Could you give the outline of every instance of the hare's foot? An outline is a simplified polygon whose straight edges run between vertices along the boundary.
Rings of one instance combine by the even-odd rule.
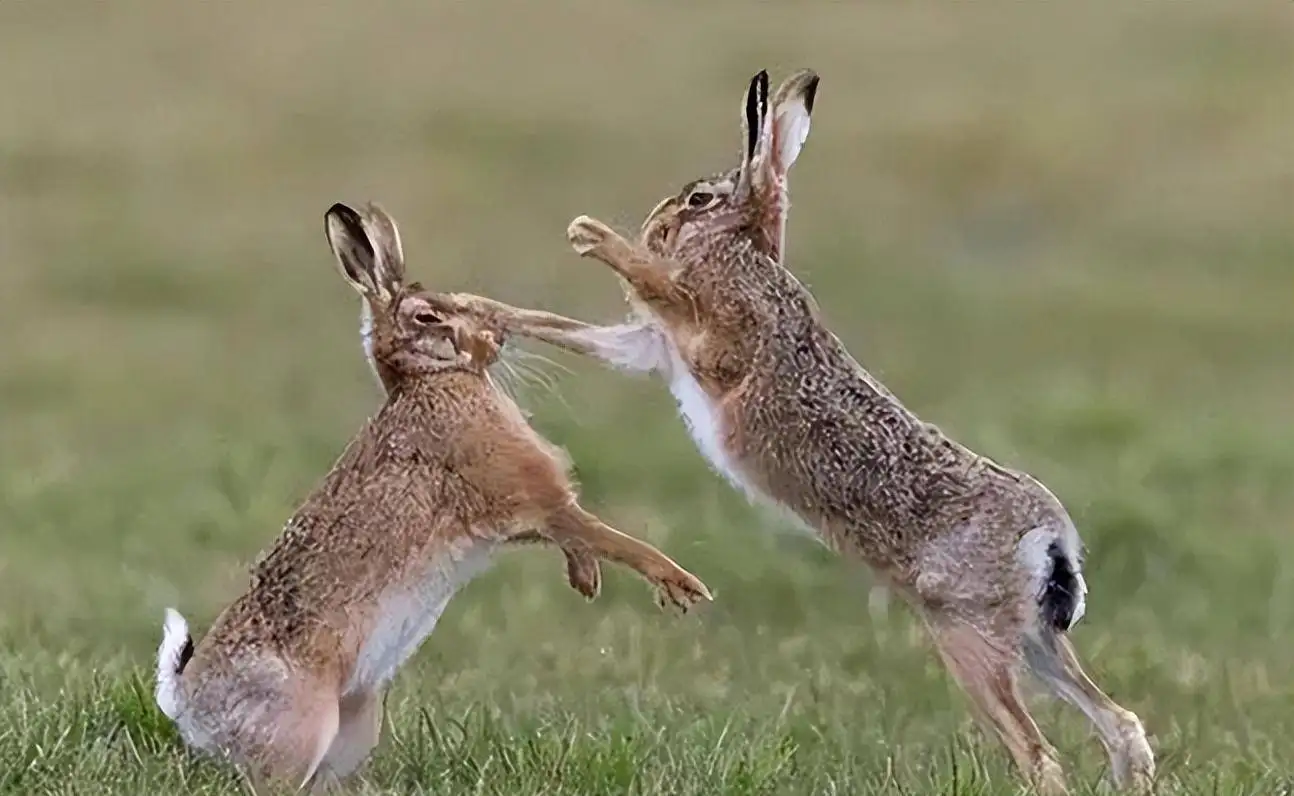
[[[694,605],[702,600],[711,601],[712,597],[707,587],[698,578],[676,565],[667,573],[660,576],[650,578],[656,589],[656,602],[662,609],[671,604],[685,614]]]
[[[1152,792],[1155,774],[1155,765],[1153,753],[1146,737],[1142,724],[1136,715],[1129,711],[1124,711],[1122,718],[1123,745],[1121,749],[1111,754],[1113,776],[1116,787],[1134,793],[1142,794]]]
[[[1071,641],[1065,634],[1049,634],[1027,641],[1024,649],[1029,668],[1054,695],[1076,707],[1092,722],[1109,756],[1111,777],[1116,789],[1147,793],[1152,789],[1155,772],[1154,757],[1142,724],[1136,714],[1118,704],[1102,691],[1084,671]]]
[[[671,273],[677,270],[667,259],[660,258],[641,246],[631,243],[604,223],[587,216],[579,216],[568,225],[567,236],[574,250],[583,257],[591,257],[602,262],[622,277],[636,296],[651,305],[662,315],[678,314],[688,317],[695,315],[692,299],[688,293],[675,284]]]
[[[601,580],[600,564],[595,553],[586,544],[576,543],[560,543],[537,530],[527,530],[513,535],[507,540],[513,544],[520,545],[543,544],[558,544],[565,558],[569,585],[589,600],[595,599],[600,594]]]
[[[581,256],[592,256],[615,267],[611,260],[622,260],[632,253],[633,246],[607,225],[602,222],[582,214],[571,222],[567,230],[567,237],[575,251]]]
[[[569,585],[589,600],[593,600],[599,595],[601,586],[601,572],[599,562],[594,554],[587,549],[578,549],[564,548],[563,551],[566,555],[567,571]]]

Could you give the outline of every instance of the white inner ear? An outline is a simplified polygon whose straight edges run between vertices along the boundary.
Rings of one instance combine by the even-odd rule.
[[[800,98],[783,103],[776,111],[775,122],[776,130],[778,165],[783,172],[788,171],[797,158],[809,134],[811,117],[806,108],[804,101]]]

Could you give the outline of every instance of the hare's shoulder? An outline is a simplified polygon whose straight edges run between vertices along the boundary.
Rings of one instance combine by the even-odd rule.
[[[528,424],[517,407],[502,405],[481,414],[471,433],[463,436],[451,457],[451,467],[467,486],[475,490],[496,510],[565,504],[573,490],[571,460],[563,449],[548,440]]]
[[[479,389],[455,393],[456,400],[451,402],[448,396],[431,396],[431,400],[411,400],[376,418],[370,431],[357,442],[353,468],[357,473],[377,468],[387,471],[389,480],[418,480],[421,489],[410,486],[411,493],[452,503],[456,511],[473,515],[464,519],[475,521],[510,511],[520,503],[555,500],[563,503],[571,491],[570,462],[564,451],[531,427],[521,409],[509,398],[483,383]]]

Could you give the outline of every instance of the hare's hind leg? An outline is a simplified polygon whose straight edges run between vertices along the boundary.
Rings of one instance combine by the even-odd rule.
[[[257,783],[276,781],[302,787],[312,778],[339,728],[337,692],[309,676],[300,676],[288,662],[273,656],[240,658],[232,662],[229,672],[205,678],[194,690],[185,714],[186,738],[198,739],[195,745],[226,758]]]
[[[1079,709],[1094,725],[1110,758],[1112,776],[1116,787],[1148,792],[1152,785],[1155,769],[1154,759],[1140,719],[1132,712],[1115,703],[1084,672],[1070,640],[1063,634],[1043,629],[1040,634],[1028,636],[1025,645],[1026,660],[1031,670],[1054,695]]]
[[[268,745],[265,756],[276,776],[297,781],[300,789],[312,784],[320,766],[335,738],[339,727],[339,707],[335,694],[317,692],[300,697],[296,704],[281,713],[277,720],[277,725]]]
[[[979,629],[959,621],[938,619],[930,623],[938,650],[949,671],[971,699],[980,721],[994,731],[1007,748],[1018,767],[1038,792],[1047,796],[1060,796],[1068,793],[1062,770],[1055,758],[1055,753],[1030,715],[1019,691],[1015,650],[987,636]]]
[[[384,692],[375,690],[346,695],[339,702],[339,725],[337,733],[323,759],[316,777],[318,790],[333,785],[340,785],[341,781],[355,772],[368,758],[379,741],[384,710],[383,706]]]
[[[655,586],[660,600],[667,600],[683,610],[702,599],[708,600],[712,598],[704,583],[649,544],[610,527],[577,504],[572,503],[550,516],[545,533],[561,546],[583,545],[595,556],[630,567]]]
[[[219,745],[255,779],[289,782],[300,788],[310,784],[337,733],[339,723],[338,702],[335,692],[299,682],[290,682],[279,688],[247,695],[233,703],[234,710],[230,724],[218,736]]]

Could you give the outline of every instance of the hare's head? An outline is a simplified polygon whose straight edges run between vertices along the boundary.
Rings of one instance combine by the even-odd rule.
[[[489,313],[477,312],[454,296],[425,290],[417,283],[404,283],[405,266],[398,228],[392,217],[374,203],[357,210],[338,202],[325,215],[326,234],[344,279],[362,296],[362,335],[366,355],[384,388],[390,391],[401,379],[448,370],[465,370],[482,373],[497,360],[505,333]]]
[[[677,195],[663,199],[648,216],[642,227],[642,243],[657,255],[669,257],[681,246],[696,246],[698,242],[729,243],[733,237],[744,237],[775,260],[781,260],[786,214],[789,207],[787,174],[807,139],[819,78],[812,70],[801,70],[784,81],[770,99],[768,74],[763,70],[752,78],[744,95],[741,109],[742,151],[740,165],[726,172],[687,183]]]

